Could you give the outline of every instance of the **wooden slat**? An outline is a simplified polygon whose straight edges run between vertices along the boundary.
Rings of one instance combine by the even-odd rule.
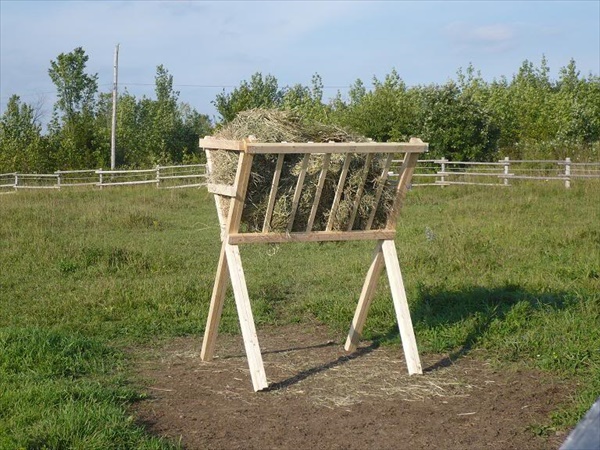
[[[393,239],[395,235],[395,230],[371,230],[369,231],[326,231],[304,232],[282,233],[230,233],[227,239],[230,244],[236,244],[278,243],[293,242],[315,242],[338,241],[367,240],[372,240]]]
[[[237,189],[236,196],[232,198],[227,221],[227,233],[236,233],[239,229],[241,219],[246,195],[249,177],[250,177],[253,155],[242,153],[239,158],[235,181],[235,185]]]
[[[418,160],[418,155],[414,154],[408,154],[407,152],[399,173],[400,175],[392,208],[389,213],[386,225],[386,229],[394,230],[396,227],[397,220],[408,189],[408,185],[410,182]]]
[[[220,149],[224,150],[245,151],[245,141],[232,140],[220,139],[209,136],[204,137],[199,140],[199,147],[207,149]]]
[[[292,209],[287,228],[287,232],[291,232],[293,228],[293,225],[297,211],[299,202],[304,184],[304,181],[310,156],[308,153],[304,155],[294,194],[292,204]]]
[[[349,166],[351,159],[351,153],[346,153],[344,162],[340,176],[334,199],[329,215],[328,222],[326,227],[326,231],[332,230],[333,224],[342,195]]]
[[[269,231],[272,214],[275,202],[284,159],[284,155],[279,153],[274,174],[271,186],[267,209],[262,230],[264,234]]]
[[[394,240],[385,240],[382,245],[382,249],[394,305],[404,352],[409,374],[422,374],[422,370],[408,304],[397,255]]]
[[[207,189],[209,193],[220,195],[228,197],[235,197],[236,193],[236,187],[234,186],[221,184],[217,184],[207,183]]]
[[[218,329],[222,313],[226,290],[229,279],[227,261],[225,253],[225,242],[222,246],[210,304],[209,312],[202,345],[201,358],[204,361],[210,361],[213,357],[215,344],[218,333]]]
[[[370,230],[374,220],[379,204],[383,190],[387,181],[389,175],[389,171],[393,156],[394,155],[389,154],[387,158],[384,168],[381,175],[375,197],[374,204],[373,208],[371,212],[366,226],[366,230]]]
[[[428,144],[424,143],[381,143],[368,142],[364,143],[247,143],[246,153],[256,154],[275,153],[283,153],[287,154],[294,153],[383,153],[425,153],[428,149]]]
[[[323,164],[319,178],[312,207],[307,224],[306,231],[308,232],[312,231],[313,226],[315,218],[317,213],[320,200],[325,181],[327,176],[331,155],[332,154],[328,153],[323,156]]]
[[[368,154],[365,161],[365,165],[361,179],[360,184],[358,188],[354,202],[351,216],[348,227],[348,231],[352,230],[356,217],[362,195],[367,178],[373,156],[373,154]]]
[[[267,381],[251,309],[250,301],[238,246],[226,244],[225,249],[231,282],[234,293],[242,334],[253,386],[255,391],[259,391],[268,387]]]
[[[216,206],[218,219],[220,224],[221,238],[223,240],[226,230],[226,218],[223,212],[223,205],[224,199],[218,195],[214,195],[215,204]],[[213,170],[213,165],[211,152],[209,150],[205,150],[205,154],[207,159],[207,173],[209,177]]]
[[[382,249],[382,240],[376,246],[372,262],[364,282],[356,310],[347,338],[346,342],[344,347],[346,351],[351,352],[355,351],[361,336],[366,319],[367,314],[373,298],[381,272],[384,266],[384,259]]]

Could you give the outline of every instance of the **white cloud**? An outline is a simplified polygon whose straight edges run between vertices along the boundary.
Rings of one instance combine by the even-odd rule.
[[[488,53],[497,53],[506,51],[512,49],[516,43],[517,39],[517,31],[514,25],[502,24],[496,24],[475,26],[471,24],[463,22],[454,22],[444,27],[444,34],[452,40],[456,50],[460,53],[464,52],[481,51]]]

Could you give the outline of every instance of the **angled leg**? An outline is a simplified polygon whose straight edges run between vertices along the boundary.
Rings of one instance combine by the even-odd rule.
[[[229,278],[227,260],[225,253],[225,243],[223,243],[221,249],[215,282],[213,288],[208,318],[203,341],[201,353],[201,360],[208,361],[212,360],[217,335],[224,302],[227,285]]]
[[[385,240],[382,245],[382,249],[391,290],[405,356],[408,368],[409,374],[422,374],[422,369],[420,361],[405,291],[394,241],[392,240]]]
[[[254,390],[257,391],[267,388],[268,386],[257,336],[244,274],[238,245],[225,244],[225,250],[231,282],[234,293],[243,339]]]
[[[347,338],[344,349],[349,352],[355,351],[361,336],[368,310],[372,301],[377,285],[380,276],[384,265],[384,257],[382,251],[382,245],[383,241],[379,241],[375,249],[373,259],[365,280],[361,293],[358,304]]]

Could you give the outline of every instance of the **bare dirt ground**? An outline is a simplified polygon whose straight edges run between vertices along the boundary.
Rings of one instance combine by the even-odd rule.
[[[512,369],[501,371],[473,356],[462,357],[452,363],[445,355],[425,355],[422,359],[425,375],[408,377],[401,350],[395,347],[380,347],[364,341],[356,353],[348,355],[343,349],[343,336],[334,336],[323,326],[297,325],[258,330],[267,375],[271,388],[267,391],[254,394],[240,336],[218,336],[216,358],[210,362],[202,362],[199,357],[201,338],[179,338],[159,347],[136,351],[136,375],[150,398],[136,405],[135,412],[140,422],[152,433],[179,441],[187,449],[309,449],[557,449],[566,437],[566,433],[553,433],[549,436],[539,436],[532,431],[531,426],[547,423],[548,413],[566,398],[569,387],[539,373]]]

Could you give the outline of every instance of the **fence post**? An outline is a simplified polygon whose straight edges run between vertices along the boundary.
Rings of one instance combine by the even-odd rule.
[[[103,179],[102,168],[100,168],[97,171],[98,176],[99,174],[99,182],[98,184],[100,188],[101,190],[103,186]]]
[[[442,157],[441,160],[441,173],[445,173],[446,169],[446,164],[444,163],[448,160],[444,157]],[[443,174],[440,179],[441,184],[442,182],[442,187],[444,187],[445,180],[445,176]]]
[[[60,189],[61,187],[61,173],[60,171],[56,171],[55,173],[57,177],[57,188]]]
[[[157,165],[156,168],[156,184],[157,188],[159,188],[160,180],[160,165]]]
[[[18,187],[18,173],[14,173],[14,187],[16,191]]]
[[[566,157],[565,162],[565,178],[566,176],[565,183],[565,188],[570,188],[570,184],[571,166],[571,161],[570,157]]]
[[[509,173],[510,161],[508,156],[507,155],[504,159],[504,185],[509,185],[509,181],[508,177]]]

